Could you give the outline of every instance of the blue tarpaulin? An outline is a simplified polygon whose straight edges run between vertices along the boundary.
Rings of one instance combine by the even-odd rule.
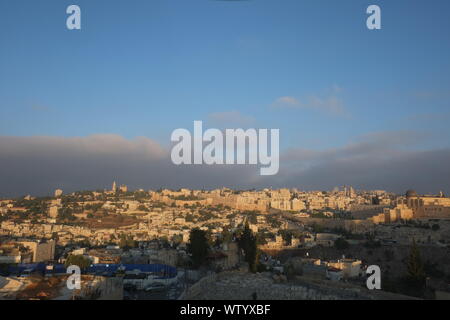
[[[111,276],[120,268],[126,271],[138,271],[142,273],[151,273],[165,277],[171,278],[177,276],[177,269],[172,266],[161,264],[93,264],[83,273],[90,274],[102,274]],[[51,268],[47,268],[47,265],[43,263],[38,263],[36,264],[20,264],[15,266],[11,266],[9,270],[11,274],[23,274],[27,269],[30,273],[37,272],[49,274],[57,274],[66,273],[66,269],[64,265],[60,264],[51,265]]]

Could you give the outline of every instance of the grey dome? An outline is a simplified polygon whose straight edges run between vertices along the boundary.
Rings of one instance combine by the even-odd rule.
[[[406,193],[406,197],[408,198],[413,197],[417,197],[418,195],[416,191],[414,190],[408,190]]]

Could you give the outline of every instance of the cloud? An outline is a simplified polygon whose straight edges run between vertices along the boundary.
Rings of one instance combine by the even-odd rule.
[[[290,165],[285,172],[280,171],[279,181],[277,185],[282,184],[288,186],[297,185],[306,189],[329,190],[335,186],[344,185],[351,185],[359,189],[382,189],[402,193],[406,190],[412,188],[422,193],[436,193],[441,190],[448,194],[450,187],[449,179],[450,175],[450,168],[447,164],[450,160],[450,149],[442,149],[440,150],[414,151],[400,152],[386,156],[372,157],[367,155],[361,155],[357,157],[337,157],[309,163],[309,165],[303,166],[297,162],[297,169],[293,169],[295,164]]]
[[[54,189],[61,188],[66,192],[81,190],[94,190],[109,187],[114,180],[128,185],[132,188],[156,189],[161,187],[178,188],[185,186],[196,188],[212,188],[218,186],[230,186],[238,182],[247,181],[250,185],[259,171],[255,166],[219,166],[215,167],[201,166],[176,166],[171,163],[170,152],[151,139],[145,137],[141,137],[129,140],[117,135],[107,134],[82,137],[16,137],[0,136],[0,197],[17,196],[28,194],[39,195],[50,195]]]
[[[254,117],[244,115],[238,111],[227,111],[225,112],[220,112],[212,113],[208,115],[208,120],[212,124],[220,127],[227,126],[231,128],[238,126],[242,126],[244,127],[252,125],[255,121]]]
[[[278,109],[291,109],[314,110],[322,112],[329,115],[340,116],[345,116],[347,117],[351,115],[345,107],[343,102],[339,95],[342,90],[339,86],[335,85],[334,84],[327,94],[319,95],[312,95],[300,98],[295,97],[291,96],[285,96],[277,98],[272,104],[272,107]]]
[[[62,155],[69,156],[77,156],[81,155],[88,156],[118,156],[116,155],[138,156],[144,159],[156,159],[164,157],[167,153],[157,142],[145,137],[138,137],[132,140],[128,140],[119,135],[111,134],[98,134],[85,137],[63,137],[45,136],[23,137],[0,137],[1,158],[11,156],[22,157],[34,155],[57,157]]]
[[[293,97],[287,96],[283,96],[285,97],[281,97],[275,100],[274,105],[275,106],[280,106],[278,107],[287,106],[297,107],[301,106],[301,102],[295,98]]]
[[[327,190],[340,185],[351,185],[363,189],[377,189],[382,188],[400,193],[410,188],[416,189],[420,192],[436,192],[440,190],[450,192],[450,149],[422,150],[417,150],[416,146],[427,139],[426,135],[411,131],[390,131],[366,134],[355,141],[338,148],[322,150],[311,150],[296,148],[288,150],[282,155],[278,185],[292,186],[297,185],[309,189]]]
[[[300,168],[309,168],[339,162],[354,161],[369,162],[388,160],[397,156],[407,154],[415,146],[426,139],[427,135],[418,132],[404,130],[406,131],[390,131],[370,133],[357,138],[357,139],[341,147],[322,150],[312,150],[297,148],[292,148],[283,153],[281,160],[287,167]]]
[[[39,195],[51,194],[54,189],[61,188],[66,192],[81,190],[94,190],[109,187],[114,180],[128,185],[132,188],[157,189],[162,187],[175,188],[185,187],[200,189],[219,188],[223,186],[242,189],[272,187],[296,187],[302,189],[328,190],[339,185],[350,185],[362,189],[383,189],[401,193],[410,187],[422,193],[442,190],[446,193],[450,193],[450,148],[421,150],[417,147],[429,137],[412,131],[389,131],[366,134],[340,147],[318,150],[294,148],[281,152],[280,171],[276,176],[264,177],[259,175],[259,166],[238,165],[226,166],[176,166],[172,164],[169,151],[153,140],[145,137],[126,139],[118,135],[107,134],[68,138],[64,137],[0,137],[0,197],[15,196],[28,194]]]

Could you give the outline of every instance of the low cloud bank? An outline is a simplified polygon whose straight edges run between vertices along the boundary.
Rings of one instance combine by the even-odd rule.
[[[190,188],[209,189],[223,186],[243,189],[269,187],[296,187],[302,189],[328,190],[336,186],[349,185],[363,189],[384,189],[401,193],[410,187],[422,193],[443,191],[448,194],[450,190],[450,149],[420,150],[414,147],[421,137],[410,132],[384,132],[361,137],[358,141],[339,148],[324,150],[290,149],[281,153],[279,174],[271,177],[263,177],[259,175],[259,166],[236,165],[228,166],[174,166],[170,159],[170,152],[149,138],[141,137],[129,140],[117,135],[96,135],[70,138],[58,137],[0,137],[0,197],[19,196],[27,194],[38,195],[47,195],[57,188],[62,188],[65,192],[109,188],[113,180],[126,184],[132,188],[155,189],[163,187],[174,188],[186,187]]]

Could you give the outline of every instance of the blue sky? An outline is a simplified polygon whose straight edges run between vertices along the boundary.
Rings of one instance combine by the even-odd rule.
[[[398,145],[398,148],[421,150],[449,148],[450,90],[450,2],[445,0],[389,1],[259,0],[239,1],[185,0],[133,0],[11,1],[1,0],[0,8],[0,136],[38,136],[83,137],[94,134],[116,134],[129,139],[144,135],[165,146],[169,145],[171,132],[178,127],[192,130],[193,120],[228,119],[230,113],[242,119],[242,126],[280,129],[282,149],[301,148],[313,150],[331,150],[356,142],[373,133],[412,131],[422,138],[412,144]],[[82,31],[66,30],[66,7],[71,4],[80,5],[82,12]],[[371,31],[366,28],[366,8],[372,4],[380,5],[382,12],[382,30]]]

